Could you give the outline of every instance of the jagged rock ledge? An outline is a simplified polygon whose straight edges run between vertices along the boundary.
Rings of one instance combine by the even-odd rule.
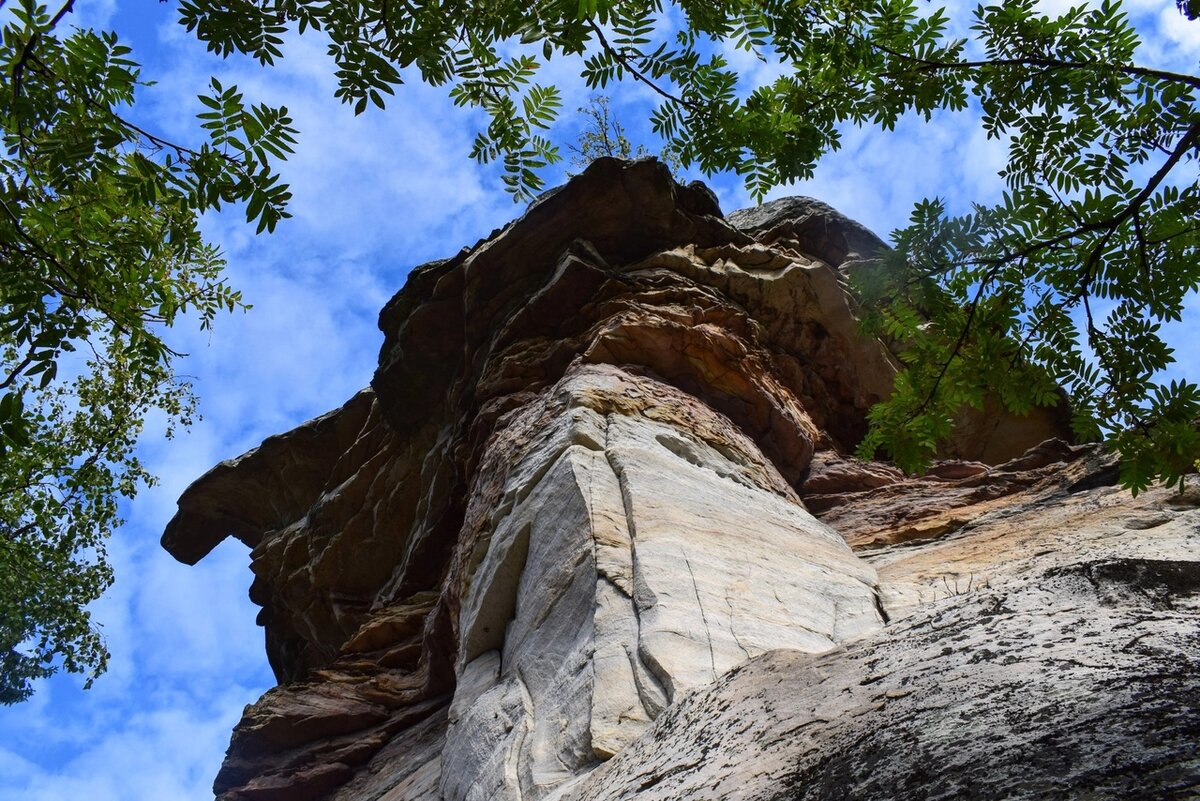
[[[343,407],[213,469],[186,491],[162,544],[190,564],[231,534],[252,546],[253,597],[279,684],[245,712],[214,788],[223,799],[280,799],[837,798],[953,797],[1178,797],[1199,781],[1196,658],[1199,514],[1194,495],[1128,494],[1112,487],[1112,466],[1090,448],[1068,444],[1061,415],[966,415],[942,462],[921,479],[845,456],[865,431],[865,410],[888,394],[898,363],[882,343],[860,337],[845,272],[878,256],[883,242],[820,202],[792,198],[724,217],[703,185],[678,186],[660,163],[601,160],[501,231],[450,259],[417,268],[379,316],[385,342],[372,384]]]

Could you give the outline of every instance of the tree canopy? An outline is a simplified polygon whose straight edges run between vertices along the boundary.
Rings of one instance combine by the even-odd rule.
[[[813,173],[822,155],[839,147],[846,123],[893,128],[905,114],[976,113],[986,134],[1007,144],[1002,202],[960,212],[935,199],[918,204],[907,227],[895,232],[887,266],[859,285],[869,329],[904,343],[907,366],[891,399],[875,409],[862,455],[884,451],[908,470],[928,462],[962,404],[981,406],[989,394],[1017,412],[1069,396],[1077,433],[1107,440],[1123,455],[1122,482],[1136,492],[1158,478],[1178,484],[1200,456],[1200,392],[1192,382],[1155,383],[1173,355],[1160,334],[1200,285],[1200,192],[1195,167],[1200,148],[1200,78],[1137,62],[1138,34],[1115,1],[1045,15],[1032,0],[981,5],[965,20],[914,0],[738,0],[719,4],[694,0],[492,0],[180,0],[180,22],[218,55],[247,54],[268,67],[283,58],[289,32],[326,37],[340,98],[359,113],[386,102],[407,79],[444,87],[454,102],[486,113],[469,155],[503,164],[503,182],[518,200],[540,190],[544,168],[561,158],[553,129],[564,95],[537,75],[548,61],[569,58],[590,88],[608,91],[621,82],[642,84],[658,98],[652,127],[682,166],[741,175],[753,196]],[[213,82],[202,97],[205,142],[184,146],[165,141],[124,117],[143,78],[115,35],[59,30],[72,2],[52,14],[34,0],[20,0],[2,34],[3,185],[0,189],[0,243],[5,263],[0,285],[0,449],[1,702],[24,698],[31,678],[64,668],[95,673],[103,668],[105,649],[82,607],[111,581],[102,544],[117,521],[117,499],[148,479],[132,448],[148,408],[159,407],[186,423],[192,409],[189,389],[175,379],[164,330],[190,311],[204,326],[242,301],[221,279],[221,257],[197,234],[196,215],[238,200],[261,232],[285,217],[288,194],[271,165],[289,153],[294,134],[286,110],[247,104],[238,89]],[[732,49],[751,54],[772,78],[747,86],[729,62]],[[1194,18],[1195,4],[1181,0],[1180,11]]]
[[[324,30],[339,81],[338,96],[357,110],[384,105],[408,74],[444,86],[457,104],[484,109],[489,121],[475,139],[472,157],[504,162],[504,180],[516,197],[527,197],[542,187],[539,170],[560,157],[549,132],[562,103],[557,87],[536,81],[539,68],[554,58],[574,58],[587,85],[600,89],[623,80],[644,84],[659,97],[652,125],[676,159],[707,174],[733,170],[757,198],[784,182],[811,177],[822,154],[838,148],[845,123],[893,128],[905,113],[931,118],[940,110],[977,113],[986,136],[1007,142],[1003,201],[955,215],[938,199],[918,204],[907,227],[895,232],[890,267],[873,286],[859,286],[871,329],[905,342],[908,368],[891,399],[874,410],[863,456],[881,449],[909,470],[928,462],[963,404],[981,406],[990,392],[1015,412],[1058,402],[1060,385],[1069,395],[1076,432],[1085,439],[1107,439],[1123,455],[1122,482],[1136,492],[1158,478],[1177,484],[1200,458],[1200,391],[1190,382],[1155,383],[1155,375],[1173,361],[1161,325],[1181,317],[1186,296],[1200,287],[1200,192],[1194,167],[1200,148],[1200,77],[1138,64],[1139,36],[1117,1],[1077,6],[1057,16],[1043,14],[1033,0],[977,6],[969,20],[951,21],[944,9],[907,0],[847,0],[703,2],[696,0],[549,0],[533,3],[447,3],[436,0],[325,2],[314,0],[183,0],[180,20],[217,54],[248,53],[267,66],[282,57],[286,31]],[[731,47],[752,53],[778,77],[757,87],[742,86],[726,55]],[[1195,4],[1179,0],[1179,11],[1194,19]]]
[[[0,85],[4,151],[0,161],[0,668],[0,704],[28,698],[34,680],[62,668],[95,676],[104,670],[108,651],[86,608],[113,580],[104,542],[120,522],[117,503],[153,479],[136,457],[135,445],[148,412],[160,408],[175,425],[189,423],[195,406],[188,385],[176,378],[172,366],[176,356],[163,331],[187,314],[208,327],[219,312],[240,307],[241,295],[224,282],[219,251],[200,239],[197,215],[224,202],[243,200],[260,230],[272,229],[283,216],[288,195],[269,165],[289,151],[292,133],[286,110],[245,106],[238,91],[212,82],[201,121],[210,138],[195,149],[165,141],[124,118],[142,80],[138,65],[114,34],[75,30],[65,37],[58,31],[72,4],[51,13],[31,0],[11,8],[0,45],[5,80]]]

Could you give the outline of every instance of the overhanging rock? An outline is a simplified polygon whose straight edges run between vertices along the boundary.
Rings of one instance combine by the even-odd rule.
[[[1160,798],[1198,781],[1195,665],[1197,514],[1191,503],[1156,491],[1132,498],[1109,485],[1107,463],[1091,449],[1072,445],[1056,412],[966,420],[940,463],[923,479],[846,456],[864,432],[866,410],[888,395],[898,364],[883,343],[861,337],[844,275],[884,247],[870,232],[816,201],[792,198],[725,218],[704,186],[679,186],[660,163],[604,160],[533,204],[522,218],[454,257],[418,268],[379,316],[385,342],[371,386],[338,409],[209,472],[186,491],[162,543],[181,560],[193,563],[229,534],[252,546],[252,590],[279,685],[246,711],[214,787],[221,798],[302,800],[887,797],[899,785],[910,797],[1074,793],[1113,799],[1146,790],[1131,779],[1145,766]],[[1010,758],[982,759],[989,729],[1020,719]],[[1157,736],[1137,721],[1141,702],[1167,725]],[[1140,670],[1174,675],[1162,692],[1148,690]],[[1020,758],[1039,742],[1054,758]],[[1124,705],[1106,717],[1096,694]]]

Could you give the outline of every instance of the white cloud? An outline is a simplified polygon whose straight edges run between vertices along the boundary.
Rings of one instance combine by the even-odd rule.
[[[279,239],[288,238],[288,251],[369,258],[385,245],[393,249],[398,243],[413,249],[421,260],[448,254],[430,248],[444,233],[476,238],[507,218],[512,209],[500,192],[484,190],[481,171],[467,158],[478,115],[447,103],[444,89],[426,87],[417,76],[399,88],[385,113],[373,108],[358,116],[332,97],[336,87],[324,40],[313,34],[287,36],[284,58],[273,69],[264,69],[244,58],[215,62],[178,24],[160,28],[161,43],[174,54],[174,62],[157,85],[143,94],[141,107],[163,130],[185,142],[196,140],[194,116],[202,108],[194,96],[207,90],[208,76],[215,74],[224,86],[237,85],[248,101],[286,106],[300,132],[295,154],[279,167],[294,196],[289,209],[295,218],[280,224],[276,237],[266,240],[270,253],[280,253]],[[232,256],[260,242],[236,212],[215,216],[209,225]]]
[[[233,686],[215,696],[206,704],[179,704],[134,714],[112,723],[50,769],[0,748],[0,777],[0,796],[28,801],[60,801],[65,798],[85,798],[91,801],[127,801],[131,799],[190,799],[211,797],[211,784],[215,770],[211,754],[223,752],[231,728],[241,710],[240,701],[246,689]]]
[[[1187,19],[1171,2],[1157,14],[1158,32],[1165,40],[1178,49],[1173,55],[1181,66],[1195,68],[1195,61],[1200,54],[1200,21]]]
[[[91,0],[87,2],[74,4],[73,14],[66,18],[69,24],[77,26],[83,29],[92,28],[98,30],[110,30],[113,18],[117,11],[117,0]]]
[[[155,531],[130,526],[113,540],[112,559],[120,580],[94,608],[114,657],[109,671],[91,690],[83,692],[76,677],[59,677],[43,683],[31,702],[0,711],[0,798],[57,799],[77,797],[142,801],[206,797],[228,741],[228,735],[244,705],[256,699],[272,682],[263,660],[261,631],[253,625],[254,609],[244,593],[249,576],[246,549],[238,543],[225,543],[194,569],[170,562],[154,543]]]

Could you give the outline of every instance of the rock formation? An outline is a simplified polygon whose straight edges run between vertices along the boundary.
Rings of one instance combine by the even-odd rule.
[[[452,258],[419,267],[379,316],[385,342],[371,386],[335,410],[212,470],[186,491],[162,541],[175,557],[193,564],[229,534],[252,546],[253,598],[279,685],[245,710],[214,788],[222,800],[381,801],[520,799],[1185,798],[1200,792],[1200,510],[1200,494],[1152,490],[1133,499],[1115,486],[1113,465],[1091,447],[1071,445],[1060,413],[967,415],[940,462],[921,478],[849,457],[871,405],[887,395],[898,364],[886,345],[860,336],[844,276],[885,247],[868,231],[819,202],[793,198],[724,217],[703,185],[679,186],[657,162],[604,160],[534,203],[522,218]]]

